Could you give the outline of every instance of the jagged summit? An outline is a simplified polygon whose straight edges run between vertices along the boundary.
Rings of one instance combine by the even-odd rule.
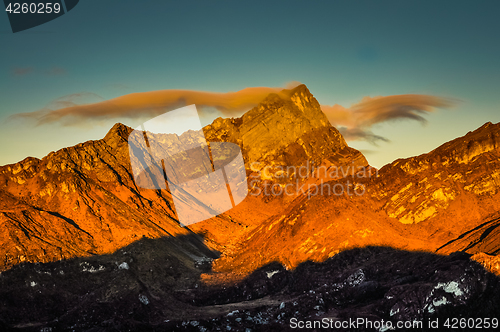
[[[256,107],[244,114],[240,119],[250,119],[257,116],[262,112],[277,111],[280,107],[289,106],[289,111],[292,111],[296,109],[300,110],[303,114],[298,120],[303,117],[309,120],[315,120],[319,121],[321,126],[325,126],[329,123],[325,115],[321,110],[319,102],[313,96],[305,85],[302,84],[292,89],[285,89],[278,93],[271,93]]]
[[[108,132],[105,136],[103,140],[108,141],[113,139],[112,137],[118,136],[127,140],[129,135],[133,130],[133,128],[121,123],[116,123]]]
[[[340,153],[344,158],[344,162],[349,163],[354,162],[367,167],[368,163],[359,151],[349,148],[339,131],[331,126],[317,101],[304,84],[293,89],[271,94],[258,105],[247,112],[239,118],[227,119],[218,118],[212,124],[205,127],[205,133],[208,141],[226,141],[239,144],[244,152],[244,158],[247,163],[260,162],[262,166],[271,164],[300,166],[309,161],[319,164],[324,160],[331,158],[336,159]]]
[[[500,125],[489,123],[424,155],[395,161],[372,177],[346,176],[325,182],[330,187],[363,187],[363,194],[321,194],[287,197],[249,196],[231,211],[183,229],[178,223],[170,192],[166,190],[143,190],[134,183],[129,161],[127,140],[132,128],[117,122],[102,140],[89,141],[53,152],[41,159],[27,158],[18,163],[0,167],[0,204],[1,246],[0,272],[22,262],[43,262],[79,257],[54,263],[18,265],[2,274],[2,305],[5,321],[0,320],[0,327],[13,326],[26,329],[71,326],[95,328],[98,324],[120,330],[151,325],[167,330],[255,326],[256,322],[275,322],[268,329],[273,331],[290,317],[310,320],[325,317],[346,317],[347,309],[353,315],[413,321],[440,311],[447,319],[452,309],[457,315],[498,312],[497,298],[498,280],[468,259],[468,254],[492,271],[500,275],[500,212]],[[240,118],[218,119],[204,129],[208,141],[232,141],[241,147],[247,167],[255,161],[265,165],[301,165],[309,161],[334,166],[368,165],[361,152],[348,147],[340,133],[330,125],[315,99],[303,84],[293,89],[270,95]],[[203,282],[232,276],[236,273],[252,273],[242,282],[229,287],[209,288]],[[419,252],[401,252],[391,248],[444,253],[466,251],[445,257]],[[210,269],[211,260],[219,256],[203,245],[222,252]]]

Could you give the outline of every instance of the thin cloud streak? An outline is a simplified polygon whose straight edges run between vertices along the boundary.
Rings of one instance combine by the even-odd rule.
[[[38,111],[13,115],[12,118],[36,119],[38,124],[60,123],[64,125],[78,125],[81,120],[102,120],[116,118],[127,118],[132,119],[146,117],[152,117],[186,105],[195,104],[203,111],[204,108],[215,108],[225,116],[235,116],[255,106],[271,93],[282,93],[284,88],[254,87],[244,89],[236,92],[220,93],[186,90],[164,90],[129,94],[109,100],[77,105],[71,100],[58,100],[45,108]],[[293,85],[298,85],[295,81]]]
[[[389,142],[389,139],[375,134],[371,131],[366,129],[356,128],[338,127],[338,129],[345,139],[347,141],[362,140],[366,141],[375,145],[380,141]]]
[[[341,132],[347,140],[364,140],[376,145],[377,141],[382,141],[389,142],[387,138],[375,134],[370,130],[375,124],[400,120],[410,120],[417,121],[424,124],[428,121],[423,116],[432,112],[439,108],[448,108],[454,105],[456,101],[451,99],[428,95],[410,94],[379,97],[365,97],[358,103],[348,108],[342,106],[337,104],[332,106],[324,105],[320,106],[325,114],[326,114],[332,125],[338,127]]]
[[[16,67],[12,69],[12,74],[15,76],[25,76],[30,74],[34,72],[34,68],[32,67]]]

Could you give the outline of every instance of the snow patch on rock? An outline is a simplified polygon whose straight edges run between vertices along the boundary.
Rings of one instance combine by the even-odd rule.
[[[274,270],[276,271],[267,272],[266,275],[267,273],[267,278],[272,278],[272,276],[280,272],[279,270]]]

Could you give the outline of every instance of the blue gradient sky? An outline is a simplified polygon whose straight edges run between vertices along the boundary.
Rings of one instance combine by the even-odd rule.
[[[374,133],[391,139],[374,146],[366,142],[352,141],[349,145],[363,150],[372,166],[380,167],[395,159],[424,153],[489,121],[500,122],[500,1],[442,1],[279,1],[180,1],[82,0],[75,9],[60,18],[38,27],[15,34],[11,32],[6,13],[0,15],[0,165],[16,162],[27,156],[42,157],[53,150],[103,136],[115,121],[84,124],[80,127],[64,127],[54,124],[35,127],[30,123],[6,120],[10,115],[39,110],[61,96],[79,93],[93,93],[107,100],[129,93],[165,89],[188,89],[221,92],[234,91],[253,86],[283,86],[291,80],[305,83],[321,104],[350,106],[365,96],[384,96],[398,94],[428,94],[461,99],[452,110],[441,110],[427,116],[428,125],[405,121],[385,123],[372,128]]]

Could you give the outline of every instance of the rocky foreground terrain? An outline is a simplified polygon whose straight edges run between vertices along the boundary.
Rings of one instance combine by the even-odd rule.
[[[201,274],[210,270],[210,261],[217,256],[204,246],[197,235],[156,239],[142,239],[110,255],[77,258],[49,263],[27,263],[16,266],[0,275],[0,328],[4,331],[281,331],[295,330],[295,324],[318,321],[334,325],[363,318],[362,323],[339,330],[352,331],[386,331],[385,327],[404,322],[422,322],[423,327],[409,330],[428,330],[429,321],[438,320],[442,331],[447,318],[467,318],[498,317],[500,305],[500,278],[488,272],[478,263],[470,260],[468,254],[460,253],[444,256],[420,252],[401,251],[386,247],[369,247],[344,251],[321,263],[306,262],[289,271],[278,263],[271,263],[258,269],[236,284],[206,285],[200,279]]]

